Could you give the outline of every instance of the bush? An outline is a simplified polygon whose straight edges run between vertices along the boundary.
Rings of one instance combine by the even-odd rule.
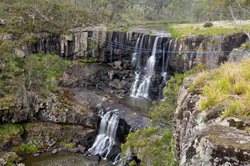
[[[213,24],[209,22],[208,22],[204,24],[203,27],[208,28],[213,26]]]

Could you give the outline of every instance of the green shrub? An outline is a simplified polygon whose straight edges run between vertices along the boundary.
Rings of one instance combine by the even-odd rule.
[[[8,139],[13,138],[13,137],[22,135],[24,132],[23,126],[19,124],[0,124],[0,142],[4,140],[4,139]]]
[[[240,49],[245,50],[246,50],[250,49],[250,44],[248,43],[245,43],[241,44],[241,45]]]
[[[19,146],[12,149],[13,150],[17,152],[34,152],[38,150],[38,148],[33,146],[34,145],[27,144],[23,144]]]
[[[210,22],[208,22],[204,24],[203,27],[206,28],[212,27],[214,25]]]

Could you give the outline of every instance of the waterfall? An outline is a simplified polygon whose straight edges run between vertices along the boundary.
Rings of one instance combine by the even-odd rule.
[[[168,72],[168,68],[169,58],[171,54],[172,53],[167,53],[166,55],[165,50],[163,47],[163,62],[161,75],[163,76],[163,80],[165,83]],[[173,39],[171,39],[169,43],[168,50],[169,52],[171,50],[172,44]],[[166,56],[167,54],[167,58]]]
[[[132,97],[136,97],[137,88],[139,81],[140,76],[140,72],[139,71],[135,71],[135,80],[132,84],[131,89],[131,95]]]
[[[100,127],[99,126],[98,134],[92,146],[88,151],[92,154],[97,155],[99,155],[107,159],[108,156],[112,149],[116,144],[115,137],[116,139],[116,134],[119,121],[119,116],[118,109],[114,109],[116,110],[108,111],[108,112],[104,114],[104,112],[102,109],[99,114],[101,118]]]
[[[130,62],[134,65],[136,65],[136,64],[138,57],[137,58],[138,54],[138,48],[141,35],[140,34],[136,42],[136,43],[132,56],[132,62]]]
[[[136,75],[135,80],[132,85],[131,90],[131,96],[134,97],[143,97],[149,99],[150,99],[148,94],[149,92],[149,87],[151,82],[151,78],[155,73],[155,68],[156,56],[155,56],[157,48],[157,44],[159,37],[155,37],[157,38],[155,39],[151,55],[148,60],[147,63],[145,70],[145,75],[143,77],[142,81],[139,86],[138,88],[137,84],[139,83],[140,75],[141,73],[137,71]]]

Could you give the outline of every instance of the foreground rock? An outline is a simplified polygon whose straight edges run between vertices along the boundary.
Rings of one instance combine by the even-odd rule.
[[[199,99],[199,91],[194,91],[188,94],[187,88],[191,81],[190,78],[186,78],[182,87],[179,93],[178,107],[176,111],[176,116],[174,120],[174,137],[176,140],[177,155],[180,160],[180,166],[197,166],[204,165],[208,166],[219,165],[223,165],[246,166],[250,164],[250,132],[246,129],[250,127],[249,120],[243,120],[231,117],[221,120],[220,118],[224,105],[217,106],[207,111],[201,111],[197,109],[197,102]]]

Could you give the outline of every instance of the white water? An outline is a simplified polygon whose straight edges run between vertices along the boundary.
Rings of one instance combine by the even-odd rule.
[[[165,82],[167,78],[168,71],[168,67],[169,59],[171,53],[167,53],[167,58],[166,56],[164,48],[163,50],[163,60],[162,71],[161,76],[163,76],[163,81]],[[171,39],[169,43],[168,50],[169,52],[171,49],[173,39]]]
[[[119,121],[119,118],[118,109],[114,109],[116,110],[110,111],[105,114],[104,113],[102,110],[100,111],[101,121],[99,129],[98,134],[92,147],[88,150],[91,154],[98,155],[99,155],[105,158],[106,160],[108,155],[112,149],[115,144],[116,146],[116,141],[115,141],[117,129]]]
[[[140,34],[136,42],[136,43],[132,56],[132,62],[130,62],[134,65],[136,65],[137,60],[138,56],[137,58],[138,54],[138,49],[140,38],[141,35]]]
[[[123,161],[130,161],[132,158],[132,153],[130,149],[131,148],[127,148],[125,152],[125,156],[121,158],[120,159],[120,154],[117,155],[117,159],[113,162],[113,165],[122,166],[126,165],[127,164]]]
[[[135,81],[133,83],[131,87],[131,96],[135,97],[136,95],[138,85],[140,76],[140,72],[139,71],[135,71],[135,76],[136,74],[135,79]]]
[[[151,55],[148,60],[147,63],[145,70],[146,73],[145,74],[143,77],[142,81],[139,86],[138,88],[137,83],[138,85],[140,77],[140,73],[136,73],[135,81],[133,83],[131,89],[131,96],[136,98],[141,97],[145,98],[150,99],[148,94],[149,90],[149,87],[151,82],[151,78],[155,73],[155,66],[156,58],[155,54],[156,54],[158,38],[160,37],[156,37],[156,39],[155,39]]]

